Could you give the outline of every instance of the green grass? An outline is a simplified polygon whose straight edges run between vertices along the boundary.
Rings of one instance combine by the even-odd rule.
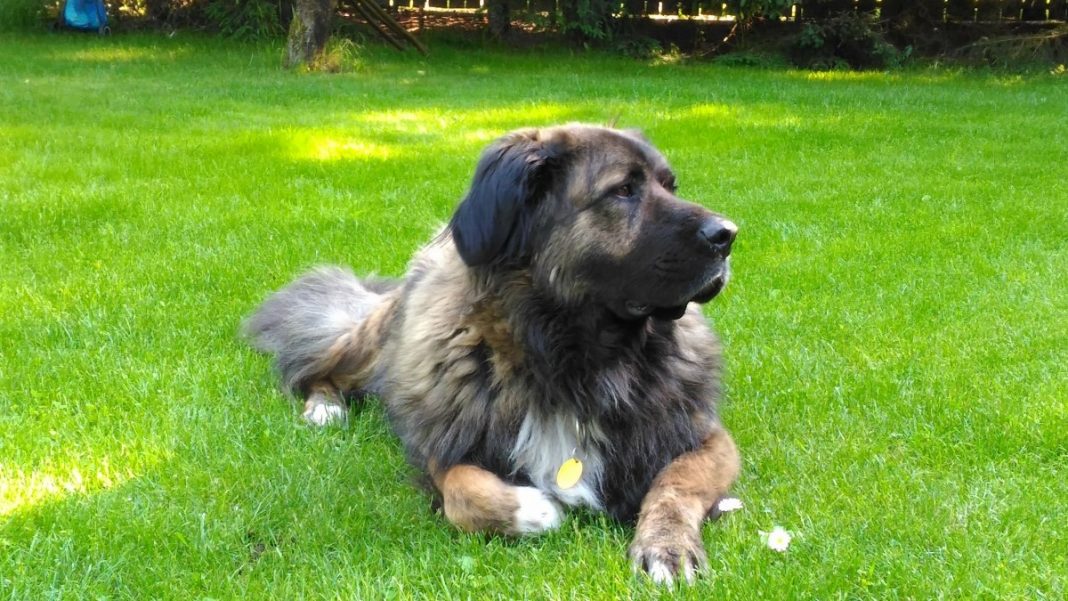
[[[619,598],[657,596],[657,589],[630,574],[624,553],[631,531],[597,516],[573,515],[555,534],[519,541],[460,535],[431,512],[374,402],[345,428],[310,430],[277,389],[267,361],[236,340],[237,324],[264,295],[312,264],[332,261],[392,276],[447,215],[464,190],[481,146],[510,128],[575,120],[641,126],[674,162],[684,194],[723,212],[741,225],[731,288],[706,309],[726,343],[729,402],[722,411],[745,456],[737,492],[747,506],[704,530],[712,571],[680,596],[691,598],[1064,599],[1068,587],[1068,78],[931,71],[859,74],[751,70],[700,65],[651,65],[603,56],[437,49],[429,60],[366,49],[358,73],[298,76],[279,70],[279,49],[188,38],[0,36],[0,599],[391,598]],[[778,524],[797,534],[785,555],[763,548],[759,534]]]

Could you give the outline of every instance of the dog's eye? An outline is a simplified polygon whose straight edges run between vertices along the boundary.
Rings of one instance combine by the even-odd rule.
[[[630,198],[633,194],[633,187],[629,184],[624,184],[619,186],[613,191],[613,195],[620,198]]]
[[[675,179],[671,178],[672,179],[665,180],[662,185],[665,189],[673,194],[677,191],[677,183]]]

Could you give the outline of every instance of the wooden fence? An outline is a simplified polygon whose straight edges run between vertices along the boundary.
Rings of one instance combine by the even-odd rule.
[[[922,11],[928,18],[950,22],[977,21],[1068,21],[1068,0],[798,0],[790,12],[789,19],[817,18],[843,11],[869,12],[880,18],[890,18],[907,10]],[[620,8],[628,13],[660,17],[704,18],[711,19],[730,17],[725,4],[712,0],[621,0]],[[486,0],[388,0],[390,6],[419,9],[472,11],[483,8]],[[528,0],[524,3],[513,0],[513,8],[531,13],[558,13],[560,0]]]

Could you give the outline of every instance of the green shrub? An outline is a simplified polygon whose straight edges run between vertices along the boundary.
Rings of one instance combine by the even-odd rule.
[[[663,48],[659,42],[651,37],[636,35],[632,36],[620,37],[612,46],[613,50],[623,55],[638,59],[650,59],[658,56],[663,52]]]
[[[286,33],[281,16],[281,2],[277,0],[209,0],[204,7],[204,14],[208,21],[224,35],[241,40],[259,40],[282,36]]]
[[[328,40],[326,48],[318,57],[309,64],[304,66],[303,72],[323,72],[332,73],[360,71],[364,66],[362,55],[363,50],[358,44],[347,38],[340,38],[335,36]]]
[[[38,27],[43,23],[45,12],[45,4],[43,0],[0,0],[0,30],[24,30]]]
[[[617,6],[607,0],[565,0],[562,4],[562,30],[570,36],[584,43],[601,43],[610,41],[614,38],[616,24],[612,12]]]
[[[791,58],[797,66],[816,69],[832,69],[842,67],[864,70],[888,68],[898,66],[907,59],[911,52],[910,48],[901,51],[888,42],[873,16],[863,13],[843,12],[829,18],[805,23],[791,48]]]

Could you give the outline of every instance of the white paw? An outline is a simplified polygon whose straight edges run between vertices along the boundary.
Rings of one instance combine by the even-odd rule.
[[[559,527],[562,517],[561,512],[557,505],[539,489],[532,487],[517,487],[515,490],[518,503],[518,507],[514,515],[514,528],[517,534],[532,534],[542,532]]]
[[[672,526],[660,515],[639,523],[635,539],[628,551],[635,573],[645,572],[658,585],[673,586],[677,582],[694,583],[699,573],[707,568],[708,562],[700,537],[700,530]]]
[[[647,568],[647,572],[649,576],[655,583],[668,586],[672,586],[674,579],[674,575],[670,567],[666,563],[655,560],[650,562]]]
[[[647,571],[649,576],[656,584],[670,587],[674,585],[676,574],[671,566],[667,563],[655,559],[648,562]],[[694,584],[697,573],[695,568],[689,561],[684,561],[680,567],[681,575],[687,584]]]
[[[347,409],[343,406],[331,403],[308,403],[302,417],[311,424],[318,426],[325,426],[331,423],[338,422],[344,422],[347,418]]]

